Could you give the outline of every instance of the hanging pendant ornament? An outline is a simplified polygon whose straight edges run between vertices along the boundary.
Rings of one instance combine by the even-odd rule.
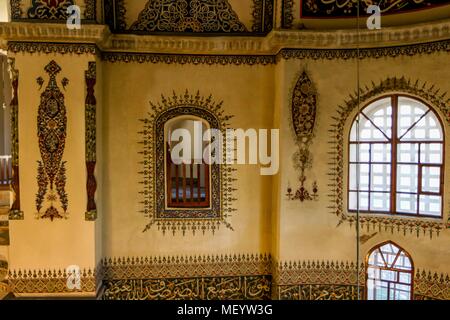
[[[317,91],[314,85],[305,71],[303,71],[298,80],[295,86],[293,93],[291,109],[291,114],[294,131],[296,135],[296,142],[298,149],[294,154],[293,159],[295,169],[300,171],[299,180],[300,184],[294,193],[289,183],[286,196],[290,200],[299,200],[302,202],[308,200],[318,200],[318,189],[317,184],[314,180],[311,190],[306,187],[306,169],[312,168],[312,156],[309,150],[312,141],[316,115],[317,103]]]

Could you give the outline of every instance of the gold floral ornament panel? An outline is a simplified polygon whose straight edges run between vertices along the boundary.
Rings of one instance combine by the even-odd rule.
[[[234,174],[236,169],[226,163],[226,152],[223,152],[223,159],[222,164],[211,164],[211,204],[209,208],[185,209],[166,209],[165,204],[166,191],[165,180],[165,154],[160,150],[165,150],[164,141],[164,123],[177,116],[192,115],[204,119],[210,123],[211,127],[220,130],[223,134],[227,130],[231,116],[224,113],[222,106],[224,102],[215,103],[211,95],[205,98],[198,92],[194,95],[187,91],[180,95],[174,92],[171,98],[162,95],[161,101],[156,104],[150,102],[151,110],[147,118],[141,120],[143,124],[143,130],[138,133],[142,136],[141,146],[142,144],[142,171],[139,172],[143,179],[140,183],[143,188],[141,194],[143,198],[141,203],[143,207],[142,213],[151,220],[145,228],[144,232],[155,226],[164,233],[170,231],[174,234],[179,230],[184,236],[187,230],[195,233],[200,230],[203,234],[207,231],[215,232],[222,225],[233,231],[228,219],[236,209],[232,206],[236,199],[233,194],[236,190]],[[223,139],[223,150],[226,150],[226,139]]]
[[[344,163],[344,152],[347,142],[347,138],[344,133],[348,121],[351,114],[359,105],[363,105],[372,99],[381,95],[391,93],[402,93],[416,96],[426,101],[432,106],[441,112],[447,125],[450,125],[450,98],[448,98],[446,92],[442,92],[435,85],[431,85],[417,81],[412,81],[404,77],[398,78],[393,77],[383,80],[360,89],[360,101],[359,103],[357,92],[349,97],[345,104],[338,106],[338,110],[336,115],[332,116],[333,124],[329,131],[331,140],[329,142],[332,148],[329,152],[330,158],[330,170],[328,174],[330,178],[330,192],[329,196],[330,200],[330,204],[328,207],[332,213],[338,216],[340,225],[345,222],[352,224],[356,223],[356,215],[348,213],[344,205],[346,183],[344,180],[344,171],[346,167],[346,163]],[[381,232],[382,230],[394,232],[402,232],[404,235],[415,232],[417,236],[428,232],[431,238],[434,234],[439,235],[440,231],[450,228],[450,221],[447,213],[443,212],[447,220],[420,218],[400,217],[384,215],[366,214],[360,214],[360,225],[368,230],[377,228]],[[444,194],[444,199],[448,196]]]
[[[414,278],[414,300],[450,300],[450,278],[448,274],[443,274],[433,273],[422,270],[418,270]]]
[[[65,103],[63,94],[58,86],[56,77],[61,71],[61,67],[53,60],[44,68],[50,77],[47,86],[41,95],[41,101],[38,109],[37,122],[37,133],[41,158],[38,162],[38,173],[37,177],[38,191],[36,195],[36,209],[38,218],[48,218],[53,221],[53,219],[67,217],[68,199],[65,189],[66,181],[66,162],[62,160],[65,146],[67,131],[67,120]],[[41,89],[45,82],[40,76],[36,81]],[[68,84],[68,78],[62,78],[61,83],[64,89]]]

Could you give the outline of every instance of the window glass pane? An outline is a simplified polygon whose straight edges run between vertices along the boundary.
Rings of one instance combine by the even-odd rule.
[[[387,283],[382,281],[375,281],[375,288],[376,286],[375,295],[375,300],[387,300],[388,298],[388,292]]]
[[[400,137],[406,133],[408,129],[410,129],[413,124],[417,121],[427,112],[429,108],[421,103],[415,100],[409,98],[403,97],[399,97],[398,102],[398,137]]]
[[[394,267],[398,269],[409,270],[410,270],[412,266],[411,265],[410,259],[406,256],[404,252],[402,252],[397,259]]]
[[[402,141],[415,140],[441,141],[443,136],[442,129],[439,121],[431,110],[427,113],[429,109],[428,107],[417,101],[408,98],[400,97],[399,100],[399,135]],[[406,126],[410,123],[409,127]]]
[[[359,202],[360,210],[368,210],[368,192],[359,192]],[[350,192],[349,195],[349,209],[352,210],[357,210],[357,192]]]
[[[419,162],[418,158],[419,144],[400,143],[402,144],[398,144],[397,151],[398,156],[397,160],[398,162],[407,163],[417,163]]]
[[[417,212],[417,195],[415,194],[403,194],[397,193],[397,212],[403,213],[407,213],[416,214]]]
[[[436,119],[434,113],[429,112],[426,116],[419,121],[414,127],[401,138],[401,141],[405,141],[412,140],[416,141],[420,140],[429,141],[442,141],[442,131],[439,124]]]
[[[360,114],[353,123],[350,135],[350,141],[389,141],[386,137],[391,138],[392,116],[392,110],[390,106],[390,98],[375,102],[363,110],[364,115]],[[384,101],[389,101],[389,105],[387,108],[385,103],[379,103]],[[358,118],[359,120],[359,137],[357,128]]]
[[[387,143],[376,143],[372,144],[372,149],[371,154],[372,158],[371,161],[374,162],[383,162],[390,163],[391,161],[391,144]]]
[[[379,250],[374,250],[370,256],[369,261],[369,265],[383,267],[385,267],[385,263],[384,262],[383,257]],[[376,278],[378,279],[380,278],[379,269],[377,269],[378,271],[378,273],[376,273]]]
[[[389,255],[396,255],[398,253],[399,249],[395,246],[391,245],[393,244],[388,243],[388,244],[383,245],[380,249],[384,256]]]
[[[441,202],[441,196],[436,196],[422,195],[421,194],[420,199],[419,213],[425,215],[437,216],[437,217],[441,216],[442,203]]]
[[[369,162],[370,156],[369,149],[370,151],[370,144],[366,144],[362,143],[358,144],[353,143],[351,144],[350,145],[350,162]],[[358,157],[359,154],[359,159]]]
[[[441,171],[440,167],[424,167],[426,166],[422,167],[422,192],[428,192],[439,193],[440,191],[440,177]]]
[[[403,283],[410,283],[411,281],[411,274],[409,273],[404,273],[402,271],[399,275],[399,281]]]
[[[425,163],[440,164],[442,163],[442,153],[443,155],[442,148],[442,144],[440,143],[422,143],[421,146],[421,150],[420,159],[421,163]]]
[[[390,194],[388,193],[382,193],[372,192],[370,196],[370,200],[371,204],[370,205],[370,209],[374,211],[379,211],[388,212],[390,209]]]
[[[391,177],[391,166],[389,165],[377,164],[372,164],[371,167],[371,191],[390,191]]]
[[[384,98],[376,101],[370,104],[370,105],[363,109],[363,113],[373,124],[376,127],[389,138],[391,138],[392,118],[392,114],[391,99],[390,97]]]
[[[392,281],[397,281],[397,272],[389,270],[381,270],[381,280]]]
[[[369,189],[369,165],[367,164],[350,164],[349,180],[350,184],[349,186],[351,191],[352,190],[361,190],[368,191]],[[358,168],[359,170],[359,189],[358,186]]]
[[[418,165],[397,165],[397,192],[406,192],[417,193],[418,173]]]
[[[389,244],[384,245],[381,249],[383,256],[388,267],[392,267],[399,250],[397,247],[389,243]]]
[[[373,289],[375,289],[375,280],[370,280],[370,278],[367,282],[367,299],[370,300],[374,300],[375,298],[375,292],[377,292]]]
[[[410,293],[411,289],[410,286],[399,284],[393,284],[390,294],[390,300],[410,300]]]
[[[368,278],[371,279],[380,279],[380,269],[376,268],[373,268],[369,267],[367,271],[368,273]],[[369,262],[369,264],[374,264],[373,262]],[[373,260],[374,256],[372,259]]]

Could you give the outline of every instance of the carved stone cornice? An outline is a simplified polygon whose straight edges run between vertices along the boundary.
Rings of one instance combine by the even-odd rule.
[[[317,30],[313,31],[305,30],[279,30],[270,33],[266,39],[271,45],[271,47],[281,48],[318,49],[342,49],[369,48],[378,48],[416,44],[441,41],[450,39],[450,19],[405,26],[383,28],[379,30],[360,29],[358,37],[358,31],[353,29],[333,30]]]
[[[67,28],[65,24],[53,23],[16,22],[11,22],[9,23],[0,23],[0,45],[5,45],[5,42],[11,41],[20,42],[52,42],[71,43],[102,44],[105,40],[109,38],[110,34],[108,27],[104,25],[82,25],[82,28],[78,30],[72,30]]]
[[[0,23],[0,46],[5,47],[7,41],[24,42],[49,42],[95,44],[102,51],[112,52],[186,54],[247,55],[275,55],[285,48],[315,50],[343,50],[354,49],[358,47],[368,49],[412,45],[450,40],[450,19],[407,26],[384,28],[380,30],[371,30],[361,29],[358,42],[358,32],[354,30],[335,30],[321,31],[299,30],[273,30],[266,37],[234,36],[207,37],[201,36],[142,35],[111,34],[106,25],[84,24],[80,30],[69,30],[65,24],[49,23],[36,23],[24,22]]]

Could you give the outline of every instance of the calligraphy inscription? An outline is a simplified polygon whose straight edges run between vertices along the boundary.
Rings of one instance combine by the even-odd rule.
[[[301,8],[301,17],[318,18],[328,17],[341,18],[350,17],[355,18],[358,13],[358,1],[359,3],[359,11],[362,16],[364,13],[371,14],[367,11],[370,6],[375,5],[379,7],[381,14],[395,14],[425,9],[450,4],[450,1],[434,0],[397,0],[375,1],[340,0],[308,0],[302,1]]]
[[[243,300],[265,300],[270,298],[271,286],[271,276],[237,276],[235,277],[211,277],[189,278],[159,279],[139,279],[109,280],[105,282],[106,289],[103,298],[105,300]]]

